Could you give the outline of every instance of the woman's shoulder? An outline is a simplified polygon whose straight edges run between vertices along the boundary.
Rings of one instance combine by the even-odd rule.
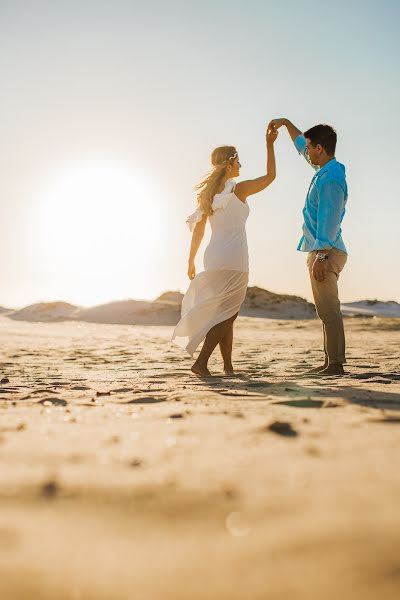
[[[233,193],[235,189],[236,183],[233,179],[230,179],[225,182],[224,189],[219,193],[215,194],[213,201],[212,206],[213,211],[223,208],[227,207],[232,197]]]

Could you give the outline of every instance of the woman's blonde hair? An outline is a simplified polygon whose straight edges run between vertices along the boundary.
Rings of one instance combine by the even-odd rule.
[[[223,179],[226,174],[228,165],[233,163],[237,156],[237,152],[234,146],[222,146],[214,149],[211,155],[212,170],[200,183],[196,185],[195,189],[199,191],[197,197],[198,206],[205,215],[209,216],[213,215],[212,204],[215,194],[219,191]]]

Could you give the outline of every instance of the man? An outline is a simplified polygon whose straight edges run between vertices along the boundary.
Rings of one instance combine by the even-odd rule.
[[[344,375],[343,365],[346,361],[345,356],[345,340],[343,322],[338,294],[338,278],[347,260],[347,252],[341,236],[341,227],[348,195],[344,165],[336,161],[335,154],[337,136],[335,130],[328,125],[317,125],[303,133],[286,118],[272,120],[271,124],[278,128],[285,126],[298,151],[316,171],[309,188],[303,212],[304,217],[303,234],[297,250],[308,253],[307,264],[317,313],[323,324],[325,363],[309,371],[321,375]]]

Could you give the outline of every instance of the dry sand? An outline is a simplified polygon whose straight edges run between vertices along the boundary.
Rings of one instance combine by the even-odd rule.
[[[241,376],[200,381],[189,373],[190,359],[168,341],[173,328],[77,323],[28,323],[0,317],[0,327],[3,382],[0,387],[0,600],[221,600],[398,599],[400,595],[400,375],[399,320],[380,319],[346,319],[349,376],[324,380],[299,377],[301,372],[321,361],[319,321],[279,321],[239,317],[236,328],[235,364]],[[222,367],[218,356],[210,366],[217,374]],[[287,424],[272,428],[274,421]]]

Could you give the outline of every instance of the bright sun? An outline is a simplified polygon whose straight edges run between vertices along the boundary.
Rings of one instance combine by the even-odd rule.
[[[41,245],[45,260],[53,273],[73,283],[74,293],[67,295],[87,304],[104,301],[111,298],[132,297],[132,292],[146,296],[146,281],[149,271],[149,265],[158,251],[157,240],[161,223],[155,190],[146,185],[143,179],[123,167],[93,166],[73,169],[55,178],[41,198],[39,213]],[[59,294],[64,293],[62,285]]]

